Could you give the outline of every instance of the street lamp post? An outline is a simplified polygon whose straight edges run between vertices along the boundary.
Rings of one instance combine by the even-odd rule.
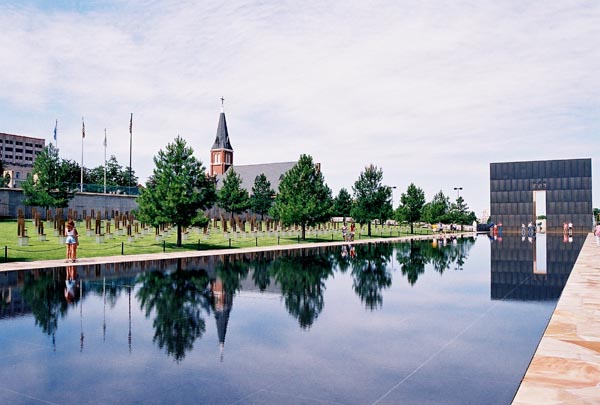
[[[457,206],[458,204],[458,200],[460,196],[460,191],[464,188],[460,187],[454,187],[454,190],[458,191],[457,192]],[[461,232],[463,229],[463,225],[461,220],[461,230],[460,228]]]
[[[398,187],[394,186],[389,186],[391,187],[392,195],[392,213],[394,212],[394,190]],[[394,224],[395,222],[397,226],[397,224],[395,218],[394,219]],[[392,214],[393,216],[394,218],[395,216],[393,214]]]
[[[455,188],[453,189],[457,191],[457,200],[458,198],[459,196],[460,198],[460,190],[464,189],[461,187],[453,187]]]

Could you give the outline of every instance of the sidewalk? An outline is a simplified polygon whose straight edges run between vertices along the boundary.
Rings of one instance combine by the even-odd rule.
[[[213,250],[208,250],[196,251],[192,250],[170,253],[158,253],[134,255],[124,255],[101,257],[82,258],[78,260],[76,264],[81,266],[86,265],[142,261],[207,256],[253,252],[303,249],[327,246],[341,246],[345,244],[351,244],[355,245],[362,244],[388,242],[386,243],[406,241],[411,240],[432,239],[441,235],[435,234],[429,234],[427,235],[414,235],[398,237],[363,239],[356,240],[351,243],[342,241],[332,242],[305,243],[290,245],[279,245],[255,247],[243,248],[229,248]],[[64,259],[58,260],[46,260],[26,262],[12,262],[0,264],[0,272],[58,267],[74,266],[72,263],[65,263]],[[461,233],[457,233],[450,235],[458,237],[475,235],[470,232],[465,232]]]
[[[600,247],[596,246],[594,235],[589,234],[585,242],[531,363],[514,399],[513,404],[556,404],[560,403],[579,404],[600,404]]]

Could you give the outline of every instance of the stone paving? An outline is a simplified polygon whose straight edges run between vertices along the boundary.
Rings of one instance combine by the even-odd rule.
[[[600,248],[596,244],[595,238],[591,233],[586,240],[555,309],[551,319],[512,404],[600,404]]]

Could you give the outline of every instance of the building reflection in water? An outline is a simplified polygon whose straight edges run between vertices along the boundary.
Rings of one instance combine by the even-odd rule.
[[[586,234],[576,235],[566,240],[562,234],[538,234],[538,237],[528,238],[515,235],[506,235],[501,242],[492,242],[491,247],[491,299],[530,300],[555,300],[559,298],[577,258],[585,240]]]
[[[227,292],[221,279],[211,280],[211,288],[213,299],[213,307],[216,323],[219,342],[220,356],[220,360],[223,361],[224,355],[225,339],[231,310],[233,301],[233,295]]]

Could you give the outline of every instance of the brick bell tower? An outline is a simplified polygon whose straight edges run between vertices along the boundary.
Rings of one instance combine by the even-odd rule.
[[[222,96],[221,101],[222,103],[216,137],[210,152],[211,155],[210,160],[210,176],[223,175],[229,167],[233,165],[233,149],[230,142],[224,110],[224,99]]]

